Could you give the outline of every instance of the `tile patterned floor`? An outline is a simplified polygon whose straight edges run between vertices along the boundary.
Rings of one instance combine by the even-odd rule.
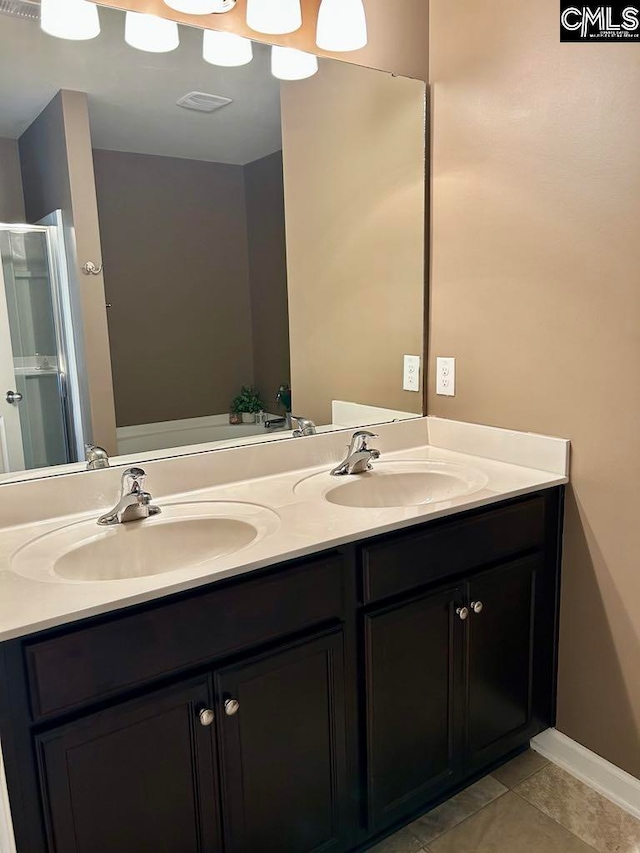
[[[594,853],[640,853],[640,821],[630,815],[558,767],[549,763],[535,752],[527,751],[373,848],[371,853]]]

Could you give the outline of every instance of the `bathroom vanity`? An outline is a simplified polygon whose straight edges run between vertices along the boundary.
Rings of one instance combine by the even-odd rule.
[[[0,96],[8,185],[19,187],[22,209],[0,216],[0,378],[8,391],[0,396],[0,853],[343,853],[364,849],[512,755],[554,720],[560,537],[568,442],[425,417],[425,229],[427,108],[425,83],[322,56],[309,77],[276,79],[269,45],[255,43],[243,67],[216,66],[195,16],[175,30],[178,53],[150,57],[121,42],[128,23],[121,9],[100,8],[101,36],[88,42],[50,39],[34,22],[4,15],[0,41],[0,73],[12,86]],[[352,430],[373,425],[371,443],[354,441],[344,460]],[[236,424],[268,411],[270,428]]]
[[[218,488],[218,494],[240,499],[251,491],[257,503],[279,493],[280,528],[263,538],[286,557],[266,558],[253,568],[249,548],[231,572],[201,573],[181,590],[157,580],[154,594],[101,606],[99,615],[58,617],[56,626],[12,635],[0,644],[0,731],[18,853],[112,853],[116,851],[202,851],[304,853],[363,849],[390,830],[420,814],[525,746],[532,736],[554,723],[560,548],[564,476],[475,457],[469,471],[486,472],[485,486],[468,495],[418,510],[340,506],[307,497],[310,482],[324,473],[296,472]],[[463,454],[428,448],[403,450],[391,465],[462,465]],[[307,518],[306,538],[330,543],[292,557]],[[65,585],[21,579],[45,600]],[[417,430],[416,424],[382,427],[383,432]],[[313,438],[323,457],[331,437]],[[88,584],[67,584],[71,598]]]

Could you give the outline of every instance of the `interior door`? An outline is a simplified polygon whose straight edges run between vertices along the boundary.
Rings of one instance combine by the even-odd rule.
[[[19,408],[19,403],[10,403],[7,399],[7,393],[18,391],[15,382],[14,363],[3,269],[3,265],[0,261],[0,473],[23,470],[25,466]]]
[[[71,461],[66,393],[66,368],[61,341],[61,323],[56,295],[47,229],[34,226],[0,226],[0,252],[3,270],[2,295],[9,333],[3,336],[3,373],[8,373],[8,346],[11,351],[13,379],[2,392],[4,411],[11,415],[10,407],[19,410],[17,419],[20,427],[22,458],[18,455],[15,431],[15,411],[11,423],[11,438],[7,445],[7,467],[11,470],[31,469],[61,464]],[[7,390],[13,392],[13,403],[7,403]]]

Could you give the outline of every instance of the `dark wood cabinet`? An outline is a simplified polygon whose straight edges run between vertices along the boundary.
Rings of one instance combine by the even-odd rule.
[[[562,489],[553,489],[369,539],[146,604],[0,644],[0,730],[18,853],[345,853],[365,848],[392,827],[409,820],[519,750],[540,730],[554,724]]]
[[[344,657],[342,630],[298,645],[288,650],[251,660],[221,671],[216,676],[216,690],[220,711],[218,715],[221,749],[221,774],[223,781],[223,810],[226,817],[225,841],[227,853],[326,853],[345,849],[346,814],[345,810],[346,768]]]
[[[278,651],[252,658],[212,674],[217,700],[214,704],[208,677],[102,711],[35,737],[47,814],[49,850],[68,853],[215,853],[222,849],[218,810],[217,779],[221,779],[226,851],[236,853],[328,853],[344,849],[346,826],[346,757],[344,647],[341,629]],[[217,767],[215,743],[216,719],[220,745],[220,774]]]
[[[212,729],[200,724],[199,711],[211,704],[209,680],[205,678],[101,711],[35,738],[44,798],[49,849],[58,853],[194,853],[218,853],[220,847]]]
[[[537,554],[518,561],[502,564],[471,579],[468,584],[469,615],[467,637],[467,760],[470,770],[487,764],[519,744],[532,722],[533,670],[536,621],[536,584],[538,573],[544,568],[541,555]]]
[[[330,551],[318,557],[296,562],[284,571],[269,572],[243,583],[217,584],[195,596],[186,596],[131,613],[126,612],[52,637],[40,637],[25,644],[25,655],[28,674],[31,712],[35,721],[75,711],[90,702],[105,700],[159,677],[179,676],[189,668],[253,648],[259,644],[277,640],[343,615],[344,564],[341,555]],[[58,677],[65,670],[66,678]]]
[[[539,725],[533,713],[536,690],[541,700],[553,690],[553,676],[535,682],[541,656],[548,657],[547,645],[537,642],[537,635],[556,607],[552,599],[539,593],[539,579],[546,573],[542,551],[504,563],[479,573],[460,584],[372,611],[364,616],[365,630],[368,825],[373,831],[390,825],[416,809],[416,805],[434,798],[463,778],[489,766],[518,748],[552,720]]]
[[[370,829],[375,830],[390,824],[454,782],[460,771],[460,715],[462,696],[461,659],[463,624],[456,612],[463,599],[463,586],[456,586],[368,614],[364,618],[365,629],[367,760],[367,781]]]

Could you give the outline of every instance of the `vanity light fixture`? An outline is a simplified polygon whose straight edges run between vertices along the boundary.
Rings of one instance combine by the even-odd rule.
[[[127,11],[125,19],[125,42],[134,48],[144,51],[158,53],[168,52],[176,49],[179,44],[179,38],[178,25],[173,21],[164,19],[153,15]]]
[[[251,62],[253,57],[252,42],[248,39],[232,33],[209,30],[205,30],[203,34],[203,58],[210,64],[227,67],[235,67],[245,65]]]
[[[178,12],[195,15],[220,14],[227,12],[233,9],[236,4],[236,0],[165,0],[166,5]]]
[[[246,17],[247,25],[253,30],[264,34],[279,35],[290,33],[299,29],[302,24],[301,0],[247,0],[247,13]]]
[[[318,72],[318,61],[316,56],[293,48],[272,46],[271,69],[273,76],[281,80],[289,81],[307,79]]]
[[[100,24],[97,6],[88,0],[42,0],[40,17],[42,30],[49,35],[70,40],[86,40],[94,38],[100,34]]]
[[[334,52],[354,51],[366,46],[368,39],[366,17],[363,0],[322,0],[318,15],[316,39],[316,43],[321,49]]]

